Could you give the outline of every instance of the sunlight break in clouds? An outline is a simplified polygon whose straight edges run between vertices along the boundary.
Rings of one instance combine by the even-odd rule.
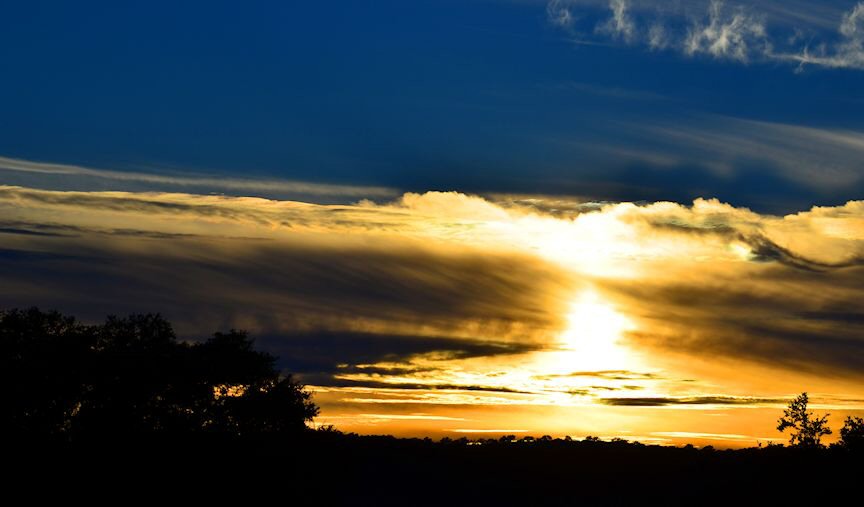
[[[737,434],[770,432],[773,412],[789,394],[806,388],[837,417],[860,410],[864,317],[858,304],[864,293],[864,201],[781,216],[763,215],[706,198],[687,206],[673,203],[588,203],[540,196],[485,198],[452,192],[408,193],[393,201],[334,205],[270,199],[161,192],[71,192],[0,186],[0,305],[8,306],[46,305],[95,320],[109,313],[157,311],[176,323],[182,336],[199,340],[199,329],[245,328],[315,390],[325,417],[347,430],[416,434],[516,427],[572,434]],[[718,415],[733,413],[736,428]]]

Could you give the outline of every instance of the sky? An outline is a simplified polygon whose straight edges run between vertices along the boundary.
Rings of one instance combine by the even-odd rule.
[[[854,1],[660,2],[649,0],[414,0],[363,2],[30,2],[0,6],[0,308],[36,306],[61,310],[95,322],[110,314],[161,312],[186,340],[200,339],[217,330],[244,328],[314,391],[322,411],[318,421],[350,432],[442,437],[518,434],[616,437],[668,444],[691,442],[733,447],[784,440],[775,422],[787,400],[805,389],[837,430],[845,416],[864,414],[864,97],[864,3]]]

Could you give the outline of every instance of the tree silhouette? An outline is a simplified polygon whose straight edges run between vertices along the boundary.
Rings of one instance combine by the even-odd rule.
[[[809,399],[805,391],[789,403],[788,408],[784,410],[784,414],[778,421],[777,429],[781,432],[791,428],[790,445],[800,447],[821,447],[821,437],[833,433],[827,425],[828,413],[821,417],[816,417],[813,412],[807,410]]]
[[[233,330],[227,334],[216,333],[212,339],[195,347],[193,351],[204,359],[199,362],[207,367],[203,380],[212,392],[211,416],[201,423],[206,427],[239,434],[282,431],[294,432],[304,428],[307,421],[311,421],[318,413],[318,408],[311,401],[311,394],[289,376],[281,376],[275,368],[276,357],[254,350],[252,341],[245,332]]]
[[[840,431],[840,438],[839,445],[847,449],[859,452],[864,451],[864,418],[848,416],[846,419],[843,426]]]
[[[0,426],[5,432],[56,435],[68,431],[71,418],[76,414],[85,384],[84,376],[90,365],[91,351],[94,344],[94,337],[89,328],[80,324],[73,318],[64,316],[56,312],[41,312],[36,309],[0,312],[0,382],[4,387],[4,409],[0,418]]]
[[[110,317],[100,326],[86,326],[56,312],[44,312],[34,309],[0,311],[0,381],[4,385],[6,409],[0,416],[0,429],[15,434],[52,435],[67,439],[148,433],[181,434],[201,432],[241,435],[264,432],[299,433],[319,411],[303,386],[278,371],[275,356],[254,349],[252,340],[242,331],[219,332],[203,343],[190,344],[179,342],[170,324],[158,314],[134,315],[124,318]]]

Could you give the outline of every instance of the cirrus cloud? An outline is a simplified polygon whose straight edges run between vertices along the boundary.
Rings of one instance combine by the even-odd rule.
[[[834,6],[795,2],[746,2],[717,0],[677,3],[631,0],[610,0],[605,4],[609,14],[599,21],[594,21],[593,33],[611,40],[645,47],[651,50],[673,50],[690,57],[701,56],[741,63],[783,61],[798,64],[798,71],[809,65],[833,68],[864,69],[864,2],[859,2],[844,12]],[[551,23],[578,36],[578,41],[587,43],[585,26],[577,26],[580,19],[595,19],[602,2],[575,0],[555,0],[547,4],[547,14]]]

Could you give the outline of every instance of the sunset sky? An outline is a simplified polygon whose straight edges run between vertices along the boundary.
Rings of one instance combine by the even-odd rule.
[[[845,415],[864,415],[864,22],[862,1],[457,0],[382,0],[373,2],[25,2],[0,8],[0,308],[39,306],[97,322],[109,314],[158,312],[173,322],[181,339],[200,340],[217,330],[244,329],[314,391],[322,412],[315,422],[361,433],[474,438],[506,434],[617,437],[651,443],[737,447],[786,440],[774,427],[785,403],[804,390],[837,432]]]

